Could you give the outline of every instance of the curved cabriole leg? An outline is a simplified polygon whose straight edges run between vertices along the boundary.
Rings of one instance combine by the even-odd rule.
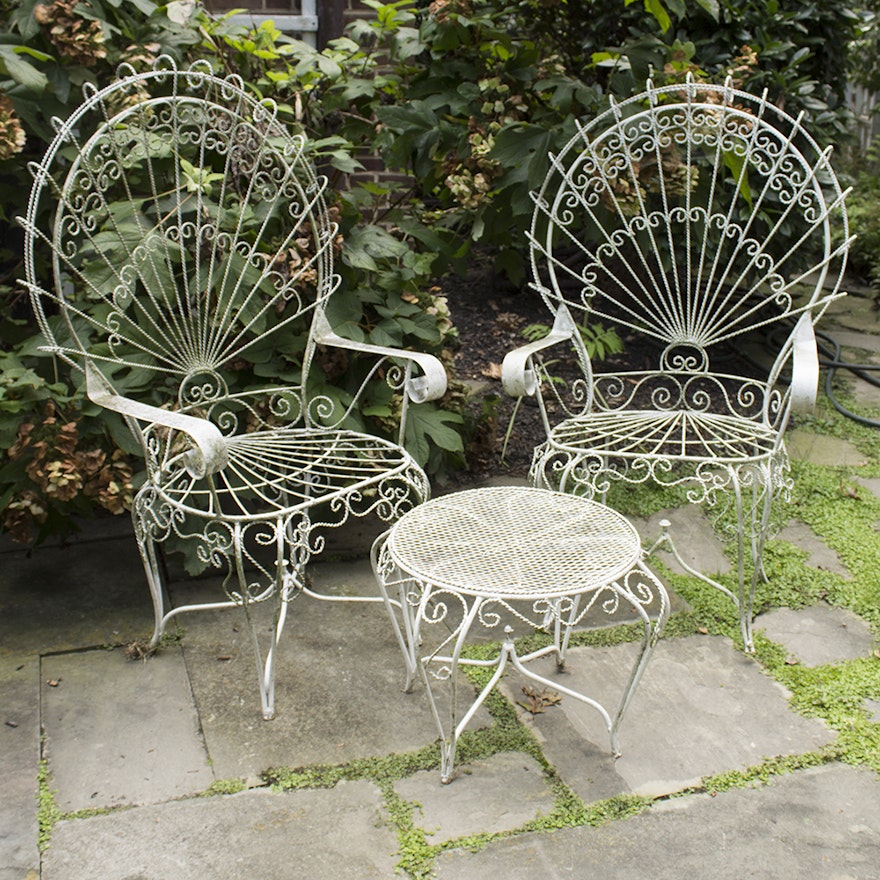
[[[153,527],[156,521],[155,513],[151,505],[152,491],[145,486],[136,497],[131,510],[133,530],[144,569],[152,601],[154,616],[154,627],[149,648],[155,648],[164,634],[167,621],[166,608],[170,606],[167,595],[167,589],[157,548]]]
[[[395,635],[404,658],[406,673],[404,692],[411,693],[418,666],[413,604],[413,596],[407,593],[417,594],[413,581],[405,577],[394,564],[386,550],[387,531],[373,542],[370,555],[372,568]],[[397,598],[392,598],[389,594],[389,587],[397,587]]]
[[[279,522],[272,527],[262,526],[264,531],[257,536],[262,546],[269,546],[269,540],[273,542],[275,551],[273,581],[267,589],[248,579],[245,562],[254,558],[247,551],[245,544],[247,529],[238,524],[233,528],[229,577],[235,577],[238,582],[238,595],[232,594],[240,601],[248,627],[254,655],[259,685],[263,720],[272,720],[275,716],[275,687],[276,653],[286,619],[291,586],[287,568],[286,552],[288,545],[286,540],[287,526]],[[254,606],[263,601],[272,601],[272,620],[268,642],[264,651],[260,641],[259,624],[254,614]]]
[[[146,530],[142,529],[136,524],[135,533],[152,601],[154,614],[154,628],[150,643],[150,648],[155,648],[163,637],[167,620],[165,616],[166,598],[166,589],[157,550],[156,543]]]

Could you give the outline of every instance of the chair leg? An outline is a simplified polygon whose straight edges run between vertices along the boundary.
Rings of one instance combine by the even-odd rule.
[[[167,604],[167,589],[156,544],[148,527],[144,522],[138,506],[136,503],[132,509],[133,528],[151,596],[154,615],[154,628],[150,643],[150,648],[155,648],[164,634],[167,619],[165,611]]]
[[[756,568],[753,564],[752,576],[747,590],[745,573],[746,527],[746,512],[743,504],[742,487],[738,472],[731,471],[731,481],[733,488],[737,521],[736,551],[737,555],[737,594],[736,603],[739,611],[741,635],[746,653],[754,653],[754,647],[751,627],[752,621],[752,609],[757,575]],[[750,504],[752,527],[749,531],[748,541],[754,553],[754,519],[755,507]]]
[[[288,543],[285,539],[287,533],[284,525],[277,523],[274,527],[274,537],[276,549],[274,572],[274,583],[267,589],[250,582],[245,567],[245,560],[248,556],[244,546],[246,529],[237,524],[232,532],[232,556],[228,578],[236,577],[239,589],[236,599],[240,602],[249,630],[255,661],[260,693],[263,720],[272,720],[275,716],[275,680],[277,648],[285,625],[289,602],[298,582],[297,573],[289,571],[286,556]],[[260,625],[254,614],[254,607],[264,601],[272,601],[272,619],[268,641],[264,652],[259,633]]]
[[[732,600],[738,611],[740,622],[740,629],[746,653],[754,653],[753,623],[754,603],[758,580],[768,581],[763,564],[764,545],[769,531],[773,505],[777,494],[773,489],[771,475],[757,468],[749,472],[747,480],[743,480],[739,469],[729,469],[728,474],[736,512],[736,593],[693,567],[683,559],[670,534],[670,524],[668,520],[660,521],[661,535],[645,553],[649,555],[662,548],[667,549],[686,572],[719,590]],[[747,553],[751,556],[751,572],[748,576],[746,571]],[[748,499],[744,498],[744,489],[750,486],[751,490]]]

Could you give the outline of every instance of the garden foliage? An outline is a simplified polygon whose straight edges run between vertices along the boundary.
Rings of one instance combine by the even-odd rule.
[[[845,82],[847,50],[860,22],[855,13],[830,0],[458,0],[371,2],[376,15],[352,24],[344,36],[318,51],[265,24],[255,31],[207,16],[197,5],[180,2],[158,5],[149,0],[0,0],[0,527],[26,541],[66,527],[71,513],[86,512],[96,504],[117,512],[129,503],[140,468],[124,425],[81,399],[77,378],[37,353],[39,341],[20,287],[20,233],[13,218],[24,211],[29,182],[27,162],[38,158],[51,134],[51,116],[67,116],[79,102],[84,81],[107,83],[122,60],[141,68],[166,53],[182,65],[194,58],[209,59],[219,72],[238,72],[258,94],[277,100],[285,123],[309,135],[316,160],[339,196],[335,208],[344,242],[338,259],[342,282],[330,318],[341,333],[379,343],[424,348],[447,356],[456,334],[437,280],[450,271],[465,272],[474,247],[491,254],[497,270],[519,284],[525,276],[522,236],[532,210],[529,193],[546,175],[549,153],[568,140],[578,117],[590,117],[607,105],[609,95],[627,96],[641,88],[647,75],[666,83],[689,75],[717,81],[729,75],[745,90],[764,89],[790,112],[807,111],[812,131],[827,144],[846,131]],[[454,384],[445,401],[413,412],[409,447],[434,475],[463,462],[467,425],[462,391]],[[380,428],[393,403],[379,401],[361,415]],[[326,365],[329,380],[344,384],[347,365]],[[393,174],[377,178],[369,172],[378,157]]]

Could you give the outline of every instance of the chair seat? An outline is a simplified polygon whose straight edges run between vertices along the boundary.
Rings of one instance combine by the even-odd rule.
[[[198,516],[234,520],[271,519],[369,489],[384,480],[397,477],[426,483],[424,474],[411,456],[395,442],[352,431],[317,428],[297,428],[246,433],[228,438],[228,465],[212,477],[196,479],[186,471],[181,458],[155,475],[152,484],[166,503]]]
[[[555,451],[578,456],[586,452],[627,459],[669,460],[696,463],[708,460],[720,464],[742,464],[762,460],[774,454],[778,447],[778,434],[774,429],[760,422],[728,414],[714,414],[705,412],[644,410],[640,411],[599,411],[565,421],[552,430],[546,446]]]

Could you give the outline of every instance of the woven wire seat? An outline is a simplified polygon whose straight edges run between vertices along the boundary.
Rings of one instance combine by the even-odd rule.
[[[220,515],[229,521],[271,519],[292,514],[303,507],[313,505],[317,497],[326,505],[345,497],[352,498],[381,480],[387,493],[392,487],[394,479],[399,478],[401,487],[417,487],[426,494],[428,484],[420,485],[421,472],[407,452],[393,441],[349,431],[315,428],[259,432],[231,437],[226,446],[228,457],[226,466],[210,478],[194,478],[183,465],[168,468],[156,485],[163,500],[194,516],[211,517]],[[387,501],[394,504],[393,492],[388,492]],[[398,500],[406,505],[406,492]]]
[[[319,595],[309,588],[304,566],[325,545],[320,531],[372,513],[388,523],[430,496],[427,476],[403,445],[409,406],[441,397],[446,389],[445,369],[434,356],[343,338],[333,331],[326,311],[340,280],[332,265],[343,243],[327,198],[327,180],[315,172],[306,138],[287,131],[273,102],[256,100],[238,76],[217,77],[206,63],[179,71],[169,58],[160,58],[151,70],[139,73],[124,65],[117,80],[100,90],[86,86],[83,103],[68,120],[54,120],[57,133],[41,163],[31,166],[34,181],[24,226],[26,284],[49,351],[81,373],[89,400],[122,417],[143,450],[147,474],[133,502],[133,523],[152,598],[155,621],[152,644],[157,645],[171,620],[184,611],[238,607],[244,610],[257,663],[263,717],[274,717],[275,652],[291,600],[299,594]],[[217,602],[171,607],[158,548],[169,539],[194,549],[200,562],[225,574]],[[361,412],[372,394],[399,418],[394,437],[377,436],[365,428]],[[329,385],[320,361],[330,349],[340,352],[345,374],[339,387]],[[262,601],[272,607],[268,641],[251,608]]]
[[[449,495],[412,511],[390,530],[387,551],[401,569],[429,580],[434,589],[528,601],[553,599],[604,588],[630,571],[642,555],[638,533],[627,520],[600,504],[556,493],[537,496],[524,487],[499,487]]]
[[[718,524],[732,535],[736,551],[736,582],[732,587],[687,566],[666,531],[655,546],[669,548],[687,570],[728,595],[737,606],[745,649],[752,650],[753,604],[775,502],[787,498],[792,484],[784,437],[793,413],[813,407],[820,369],[813,325],[841,291],[850,236],[842,191],[830,163],[830,149],[820,149],[802,123],[766,100],[725,85],[698,83],[689,77],[687,83],[653,86],[584,123],[551,163],[550,171],[534,198],[535,207],[529,235],[533,288],[547,305],[554,323],[547,336],[506,355],[502,378],[509,395],[537,397],[547,437],[533,456],[530,478],[534,485],[603,498],[614,484],[686,485],[689,500],[709,506]],[[587,346],[611,328],[646,361],[646,370],[626,371],[592,360]],[[568,382],[558,371],[567,351],[577,377]],[[741,373],[729,369],[738,357]],[[758,355],[746,365],[744,352]]]

